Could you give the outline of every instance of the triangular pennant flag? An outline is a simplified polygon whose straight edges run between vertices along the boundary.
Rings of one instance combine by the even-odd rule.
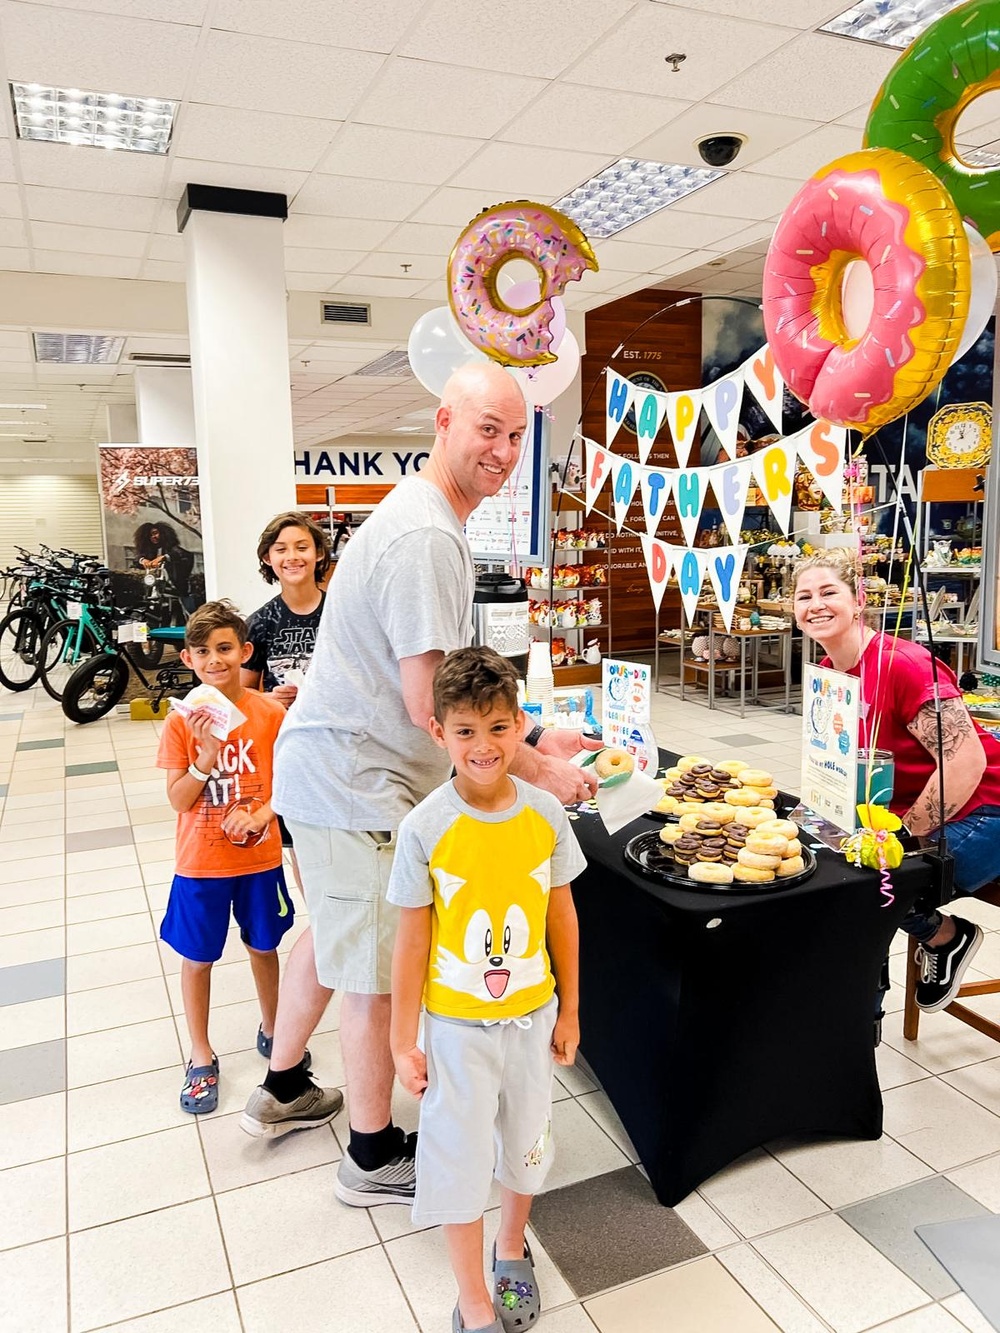
[[[656,612],[658,615],[666,586],[673,568],[673,553],[671,547],[655,538],[643,535],[640,539],[644,555]]]
[[[791,441],[783,440],[767,447],[751,456],[752,473],[763,495],[783,534],[787,535],[789,530],[796,464],[796,447]]]
[[[678,468],[686,467],[695,438],[697,425],[701,409],[702,389],[693,389],[666,394],[666,414],[677,457]]]
[[[586,469],[585,484],[585,512],[589,513],[596,503],[598,496],[611,469],[611,455],[589,438],[583,437]]]
[[[619,534],[624,523],[633,498],[638,478],[639,466],[631,460],[619,458],[611,454],[610,459],[612,474],[612,490],[616,527]]]
[[[633,403],[636,387],[630,381],[619,375],[609,367],[606,371],[606,445],[610,447]]]
[[[838,513],[843,509],[845,451],[847,446],[847,428],[822,420],[817,420],[790,438],[789,442],[794,444],[798,456],[815,479],[825,497]]]
[[[744,544],[705,550],[707,570],[727,631],[731,631],[733,618],[739,586],[748,549]]]
[[[743,458],[733,462],[717,465],[710,470],[712,489],[730,537],[734,543],[739,543],[747,496],[751,479],[751,458]]]
[[[666,403],[667,395],[651,390],[645,390],[638,388],[635,393],[633,406],[636,420],[636,431],[640,462],[645,464],[666,413]]]
[[[696,551],[692,549],[682,548],[674,548],[674,564],[679,590],[687,624],[692,625],[700,596],[703,578],[703,570]]]
[[[776,431],[781,432],[784,382],[775,362],[772,350],[766,343],[761,349],[747,360],[740,369],[743,374],[745,383],[770,419]]]
[[[689,469],[674,473],[673,484],[674,500],[687,546],[693,546],[705,498],[705,493],[709,474],[707,469]]]
[[[645,518],[646,531],[650,537],[655,536],[659,523],[672,492],[672,473],[666,470],[653,468],[640,468],[639,473],[639,482]]]
[[[740,369],[702,389],[702,405],[720,441],[723,451],[728,458],[734,458],[742,397],[743,379]]]

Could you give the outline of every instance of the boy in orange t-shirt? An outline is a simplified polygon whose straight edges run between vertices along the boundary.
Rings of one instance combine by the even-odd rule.
[[[208,1037],[211,967],[222,956],[232,911],[250,958],[262,1016],[257,1045],[270,1043],[278,997],[277,944],[295,920],[282,869],[282,847],[270,805],[274,743],[286,711],[279,701],[241,687],[239,670],[252,652],[245,623],[231,603],[218,601],[202,605],[187,621],[182,658],[203,684],[214,686],[247,718],[222,741],[212,734],[213,719],[207,709],[198,708],[187,718],[174,711],[168,715],[159,745],[157,766],[167,770],[167,794],[177,816],[175,875],[159,936],[183,957],[180,985],[192,1049],[180,1098],[181,1109],[197,1115],[217,1109],[219,1066]]]

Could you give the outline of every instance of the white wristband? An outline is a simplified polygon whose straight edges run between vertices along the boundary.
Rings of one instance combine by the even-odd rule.
[[[207,774],[200,771],[193,762],[188,767],[188,775],[203,783],[207,783],[211,777],[210,773]]]

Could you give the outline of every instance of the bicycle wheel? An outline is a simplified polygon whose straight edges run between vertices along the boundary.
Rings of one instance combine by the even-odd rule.
[[[67,680],[62,697],[63,712],[72,721],[83,724],[103,717],[116,705],[126,691],[130,671],[125,660],[115,653],[103,653],[80,664]]]
[[[80,630],[77,620],[65,619],[57,622],[46,631],[42,639],[40,649],[40,679],[45,690],[54,700],[61,701],[68,678],[81,663],[95,656],[99,650],[95,637],[88,626]]]
[[[22,691],[31,687],[38,677],[40,665],[40,647],[43,634],[43,627],[39,619],[33,612],[26,610],[16,610],[8,613],[0,623],[0,684],[12,691]]]
[[[158,666],[163,656],[165,646],[163,641],[149,638],[145,643],[136,643],[132,645],[132,651],[135,658],[141,665],[152,668]]]

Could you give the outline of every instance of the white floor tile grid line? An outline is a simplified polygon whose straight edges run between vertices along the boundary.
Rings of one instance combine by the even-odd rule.
[[[724,1214],[715,1209],[713,1204],[709,1201],[705,1200],[706,1205],[724,1222]],[[720,1253],[727,1249],[733,1248],[741,1242],[735,1241],[729,1246],[719,1247],[716,1252]],[[150,911],[150,916],[151,926],[155,931],[155,922],[153,922],[152,911]],[[163,975],[164,982],[166,982],[167,973],[164,968]],[[780,1281],[782,1280],[776,1270],[773,1270]],[[590,1108],[585,1105],[583,1109],[589,1112]],[[828,1325],[822,1324],[823,1327],[831,1327]],[[762,1238],[759,1236],[754,1238],[760,1240]],[[788,1229],[786,1228],[778,1228],[777,1230]],[[762,1233],[765,1234],[772,1234],[770,1233]],[[790,1226],[795,1224],[789,1224]],[[206,1168],[207,1171],[207,1163]]]

